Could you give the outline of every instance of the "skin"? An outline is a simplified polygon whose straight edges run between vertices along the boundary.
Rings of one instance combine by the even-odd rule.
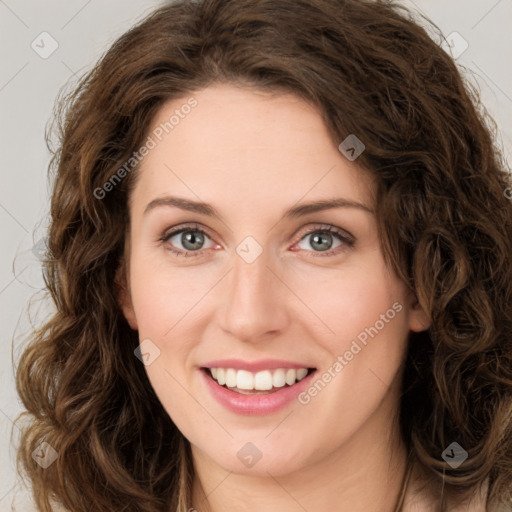
[[[173,421],[191,444],[196,476],[193,487],[193,505],[197,510],[290,511],[393,511],[405,468],[404,447],[396,424],[401,373],[409,332],[429,328],[426,316],[410,291],[386,265],[382,256],[373,209],[375,185],[369,174],[341,154],[316,109],[292,94],[273,95],[232,85],[218,84],[192,94],[199,104],[142,161],[138,179],[130,198],[130,221],[119,301],[131,328],[139,331],[140,341],[149,338],[160,350],[160,356],[146,368],[152,386]],[[244,416],[228,411],[211,396],[198,369],[208,361],[229,357],[251,360],[274,358],[303,362],[325,372],[365,328],[373,325],[397,301],[403,307],[307,406],[294,401],[282,411],[262,416]],[[196,224],[208,233],[196,256],[176,256],[168,247],[186,251],[180,234],[164,242],[160,240],[170,229],[185,223]],[[163,205],[143,214],[150,201],[170,195],[211,203],[223,218],[219,219]],[[283,211],[300,203],[337,197],[360,203],[368,208],[344,207],[312,213],[300,218],[283,219]],[[326,236],[333,254],[324,256],[312,237],[330,224],[353,235],[354,245]],[[235,250],[247,236],[252,236],[264,251],[249,265]],[[248,440],[259,448],[263,458],[251,468],[244,467],[236,454]],[[167,102],[157,114],[148,133],[155,129],[189,98]]]

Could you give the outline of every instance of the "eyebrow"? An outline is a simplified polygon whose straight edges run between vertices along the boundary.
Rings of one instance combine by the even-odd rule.
[[[310,214],[330,209],[339,208],[357,208],[372,214],[374,213],[372,209],[365,205],[356,201],[340,198],[333,198],[305,203],[294,206],[284,212],[283,218],[288,219],[298,218]],[[203,215],[220,219],[223,219],[216,209],[211,204],[173,196],[164,196],[166,197],[157,198],[148,203],[144,211],[143,215],[147,214],[152,210],[159,207],[176,207],[184,210]]]

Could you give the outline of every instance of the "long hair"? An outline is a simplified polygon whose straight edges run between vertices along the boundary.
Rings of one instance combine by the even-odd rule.
[[[164,410],[135,354],[139,334],[129,328],[116,299],[116,275],[124,249],[129,195],[137,178],[137,165],[118,172],[144,142],[152,119],[166,100],[187,97],[217,81],[273,92],[290,92],[318,107],[336,146],[352,133],[366,145],[357,163],[372,172],[377,182],[377,220],[383,254],[388,264],[414,292],[432,323],[428,331],[410,335],[406,358],[400,414],[401,431],[412,461],[428,481],[444,485],[444,495],[461,498],[473,489],[488,485],[488,506],[511,502],[512,476],[512,201],[506,196],[512,182],[493,136],[495,125],[480,103],[478,92],[462,78],[454,62],[404,8],[385,1],[355,0],[180,0],[161,7],[119,38],[72,92],[59,99],[56,113],[58,142],[48,170],[53,184],[47,258],[43,276],[55,307],[54,315],[31,336],[16,369],[17,389],[27,412],[18,454],[19,468],[30,480],[38,509],[49,512],[54,501],[73,511],[185,512],[189,507],[193,473],[189,444]],[[454,441],[468,453],[468,459],[456,469],[443,461],[442,452]],[[45,469],[31,455],[45,441],[59,456]]]

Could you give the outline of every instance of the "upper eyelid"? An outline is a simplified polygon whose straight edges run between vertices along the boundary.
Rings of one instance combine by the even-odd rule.
[[[309,228],[305,228],[303,232],[299,231],[304,235],[310,234],[312,232],[319,231],[325,231],[336,234],[340,236],[344,236],[344,235],[354,241],[355,237],[345,229],[329,224],[316,224]]]
[[[210,239],[214,238],[207,229],[202,227],[196,223],[193,225],[179,225],[175,227],[166,229],[160,239],[166,239],[170,237],[185,231],[198,231],[203,233],[207,235]]]

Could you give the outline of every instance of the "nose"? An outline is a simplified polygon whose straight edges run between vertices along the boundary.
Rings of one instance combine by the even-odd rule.
[[[277,272],[270,268],[268,254],[264,251],[250,264],[237,254],[234,255],[233,267],[224,280],[222,287],[222,306],[218,311],[221,328],[232,336],[241,341],[256,343],[266,341],[274,337],[285,329],[289,320],[285,301],[287,290],[281,279],[276,276]]]

